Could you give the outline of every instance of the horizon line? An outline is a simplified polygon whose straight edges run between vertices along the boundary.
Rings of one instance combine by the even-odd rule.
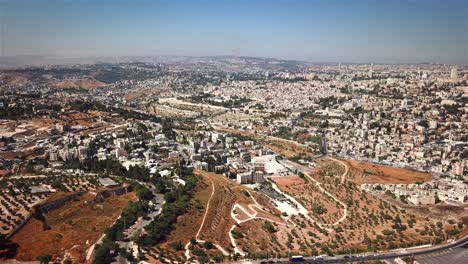
[[[415,65],[422,64],[455,66],[464,67],[468,67],[468,62],[462,64],[437,62],[433,61],[391,61],[390,58],[387,62],[384,60],[357,60],[353,61],[325,60],[318,60],[300,59],[286,58],[267,56],[239,55],[230,55],[226,54],[212,55],[175,55],[171,54],[151,55],[148,54],[144,55],[96,55],[74,56],[67,56],[55,54],[16,54],[14,55],[0,56],[0,59],[12,59],[24,57],[48,57],[65,60],[92,59],[106,58],[107,59],[111,58],[138,57],[170,57],[193,58],[227,57],[238,58],[268,59],[273,60],[293,61],[298,62],[316,64],[362,64],[387,65]],[[44,63],[44,65],[60,65],[62,64]],[[28,66],[28,63],[21,63],[22,66]],[[78,64],[90,64],[88,63],[75,63]],[[65,63],[66,64],[73,64],[73,62]],[[41,64],[40,62],[35,64]]]

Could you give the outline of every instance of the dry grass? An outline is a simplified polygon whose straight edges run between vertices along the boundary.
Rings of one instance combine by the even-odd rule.
[[[275,181],[278,186],[286,187],[288,188],[294,186],[300,186],[306,184],[306,182],[303,178],[296,176],[279,176],[277,177],[270,177],[271,179]]]
[[[128,92],[125,96],[126,99],[129,100],[133,100],[142,98],[146,98],[150,96],[159,95],[161,92],[161,90],[157,89],[142,89],[138,90],[133,90]]]
[[[194,197],[190,208],[188,213],[179,217],[175,226],[174,230],[170,235],[167,244],[170,244],[171,242],[180,241],[185,245],[193,237],[195,237],[197,229],[201,224],[204,212],[207,206],[208,200],[211,193],[212,184],[207,181],[198,183]]]
[[[85,259],[85,252],[103,233],[118,217],[129,201],[135,201],[137,196],[133,193],[129,193],[119,196],[114,196],[101,202],[85,204],[85,201],[91,202],[94,197],[90,194],[85,194],[77,201],[68,202],[63,206],[45,215],[47,224],[51,229],[45,230],[42,222],[36,219],[32,219],[17,233],[11,238],[12,242],[17,243],[19,247],[16,255],[17,260],[27,261],[34,260],[41,254],[49,254],[56,258],[60,258],[69,253],[77,263],[83,263]]]
[[[289,176],[287,177],[276,177],[272,178],[281,190],[294,197],[310,212],[309,216],[320,224],[331,224],[337,221],[343,214],[343,210],[344,208],[329,196],[320,191],[313,181],[306,181],[297,176]],[[323,214],[314,214],[312,210],[314,206],[320,206],[328,210]]]
[[[247,131],[229,128],[223,128],[222,131],[228,133],[251,137],[257,140],[261,144],[279,154],[288,158],[291,158],[299,156],[304,156],[302,157],[308,156],[313,159],[314,154],[310,152],[307,148],[302,145],[292,141],[275,137],[269,136],[261,136],[257,134]]]
[[[75,88],[94,89],[104,87],[106,84],[97,80],[93,79],[67,79],[53,83],[58,88]]]
[[[275,221],[282,221],[279,216],[279,211],[271,205],[271,204],[268,200],[245,187],[237,184],[221,175],[203,171],[195,170],[195,174],[199,175],[205,179],[205,182],[213,181],[215,188],[215,194],[211,201],[206,220],[200,235],[200,239],[212,241],[226,248],[230,248],[230,241],[227,235],[230,228],[235,222],[231,217],[231,211],[235,203],[237,203],[243,206],[251,213],[254,213],[247,207],[254,204],[252,198],[247,196],[244,191],[249,191],[264,209],[261,213],[265,217],[270,218]]]
[[[178,217],[177,222],[174,226],[174,228],[170,234],[167,241],[160,246],[160,248],[154,248],[150,251],[157,254],[164,252],[164,255],[171,259],[181,261],[185,260],[182,258],[183,251],[175,251],[170,245],[174,242],[181,242],[184,246],[189,242],[191,238],[195,237],[199,227],[202,222],[203,215],[205,211],[211,191],[212,185],[210,181],[207,181],[200,177],[199,181],[197,184],[191,206],[186,214]]]
[[[363,242],[367,236],[372,242],[372,249],[383,250],[390,246],[390,241],[396,246],[405,247],[412,243],[420,243],[425,244],[430,243],[441,234],[445,235],[445,230],[455,227],[446,221],[442,221],[442,228],[436,227],[437,220],[424,217],[409,210],[405,211],[377,197],[360,190],[354,182],[350,181],[341,184],[339,175],[345,170],[342,165],[330,160],[318,160],[320,166],[313,170],[307,171],[309,175],[319,182],[326,191],[346,204],[348,215],[343,221],[335,225],[331,225],[343,212],[340,205],[333,200],[327,199],[326,195],[306,180],[295,177],[274,178],[280,188],[292,195],[306,207],[310,209],[310,202],[319,203],[327,209],[326,213],[320,216],[311,214],[312,222],[300,216],[293,217],[292,221],[296,223],[296,227],[278,226],[275,233],[264,233],[262,221],[251,221],[237,229],[245,236],[237,242],[244,250],[253,254],[270,254],[280,251],[283,255],[297,253],[303,254],[324,253],[318,245],[326,245],[334,251],[347,250],[369,250]],[[408,229],[396,233],[393,227],[397,215]],[[394,231],[393,235],[387,238],[383,234],[384,230]],[[408,221],[413,217],[417,222],[411,227]],[[317,223],[322,225],[322,230],[318,228]],[[322,233],[324,228],[327,233]],[[466,226],[462,232],[466,232]]]
[[[242,234],[243,238],[235,240],[241,250],[244,252],[263,252],[268,253],[274,256],[276,252],[283,252],[286,248],[283,243],[276,243],[277,239],[276,234],[271,233],[264,229],[263,226],[266,221],[264,220],[255,220],[243,223],[241,227],[234,229]]]
[[[412,183],[429,181],[433,178],[430,174],[407,169],[376,164],[359,161],[351,160],[343,160],[343,162],[347,164],[350,170],[348,177],[354,181],[361,183],[378,183],[385,184],[392,183],[396,184],[400,183],[407,184]]]
[[[186,214],[179,217],[167,241],[160,246],[150,249],[151,254],[155,256],[161,254],[166,258],[175,261],[184,262],[183,250],[175,251],[170,247],[171,243],[180,241],[185,246],[191,239],[195,237],[202,223],[203,217],[206,212],[206,218],[199,235],[198,239],[208,241],[221,246],[224,249],[232,252],[232,248],[228,233],[231,227],[235,224],[235,220],[231,216],[231,211],[235,204],[239,204],[245,208],[251,214],[255,212],[248,207],[254,205],[252,198],[246,194],[247,190],[263,208],[263,210],[258,209],[258,216],[281,222],[280,213],[277,209],[273,207],[267,198],[259,195],[245,187],[238,184],[226,178],[222,175],[199,170],[194,170],[194,174],[200,178],[196,188],[195,194],[190,209]],[[238,219],[248,220],[250,217],[241,210],[236,210]],[[223,253],[216,249],[204,250],[209,256],[219,255]],[[210,198],[214,186],[214,197]],[[253,221],[246,221],[243,225]],[[191,247],[199,247],[196,245],[191,245]]]
[[[30,76],[26,74],[22,73],[14,72],[6,72],[1,74],[0,75],[0,80],[4,82],[4,84],[9,85],[15,86],[18,85],[24,85],[31,82],[29,81]]]

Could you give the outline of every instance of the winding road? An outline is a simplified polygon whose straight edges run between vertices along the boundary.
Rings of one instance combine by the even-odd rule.
[[[362,262],[380,260],[391,260],[397,258],[402,258],[414,256],[422,256],[436,253],[441,252],[452,249],[461,248],[465,248],[465,251],[468,244],[468,236],[465,236],[455,241],[449,242],[445,244],[426,247],[422,248],[404,249],[399,249],[390,251],[373,253],[367,253],[344,255],[332,256],[334,257],[327,256],[322,258],[312,257],[306,257],[302,263],[339,263],[358,262]],[[276,259],[274,263],[291,263],[289,259],[283,258],[281,259]],[[252,263],[261,263],[261,260],[257,260],[255,261],[249,261]]]
[[[307,173],[303,174],[308,177],[311,181],[313,181],[316,185],[321,191],[329,196],[343,207],[344,213],[343,211],[343,216],[335,222],[336,223],[334,223],[330,225],[335,226],[337,225],[346,219],[348,213],[346,204],[337,198],[327,191],[321,186],[322,184],[309,175],[311,174]],[[339,160],[332,158],[328,158],[330,159],[337,162],[341,163],[345,168],[345,169],[344,173],[340,176],[342,185],[343,184],[345,180],[345,178],[349,170],[348,166],[344,163]]]
[[[345,168],[345,172],[341,175],[341,183],[344,184],[345,182],[345,177],[349,171],[349,167],[343,162],[340,160],[330,157],[327,158],[329,159],[339,163]]]
[[[205,241],[203,240],[198,239],[199,236],[203,227],[210,208],[211,201],[215,193],[215,185],[212,179],[210,178],[208,179],[210,180],[212,187],[212,191],[208,200],[204,215],[202,221],[202,222],[196,234],[195,238],[198,243],[205,243]],[[185,246],[185,256],[188,261],[190,258],[190,246],[191,242],[189,241]],[[215,244],[213,244],[215,247],[223,253],[223,255],[229,255],[229,253],[223,248],[219,245]]]
[[[239,224],[252,220],[256,219],[260,219],[275,223],[279,225],[283,225],[288,226],[288,224],[276,221],[273,220],[265,217],[259,217],[257,216],[259,212],[254,208],[256,208],[262,211],[264,211],[263,207],[259,204],[250,192],[250,191],[246,190],[249,194],[254,203],[255,204],[250,204],[248,205],[249,209],[253,211],[254,213],[252,214],[241,205],[237,203],[235,204],[231,210],[231,217],[236,221],[235,225],[232,226],[229,231],[229,235],[231,242],[234,247],[234,253],[236,253],[242,256],[245,256],[245,253],[241,251],[238,247],[232,234],[232,232],[237,225],[236,224]],[[244,212],[249,218],[242,220],[238,219],[235,213],[236,208]]]

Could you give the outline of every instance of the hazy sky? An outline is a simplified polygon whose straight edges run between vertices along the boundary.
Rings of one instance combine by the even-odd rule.
[[[112,0],[30,0],[0,0],[0,14],[3,18],[4,28],[3,55],[42,54],[57,55],[69,57],[89,56],[144,55],[232,55],[286,58],[314,61],[375,62],[435,62],[459,64],[468,64],[468,0],[400,0],[341,0],[306,1],[294,0],[224,0],[202,1],[156,0],[150,1],[130,0],[126,1]]]

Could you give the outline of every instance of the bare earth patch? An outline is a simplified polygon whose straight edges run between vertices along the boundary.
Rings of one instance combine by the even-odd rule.
[[[411,183],[420,182],[430,181],[433,177],[428,173],[426,173],[408,169],[395,167],[352,160],[343,160],[343,162],[347,164],[350,170],[349,174],[349,178],[359,183],[376,183],[387,184],[392,183],[396,184],[400,183],[407,184]]]
[[[79,200],[66,203],[65,205],[45,215],[47,225],[51,228],[48,230],[44,230],[44,226],[41,221],[33,218],[17,233],[11,238],[12,242],[19,244],[16,256],[16,260],[27,261],[35,260],[37,256],[44,254],[48,254],[52,255],[54,259],[61,258],[68,252],[76,262],[83,263],[85,259],[85,253],[87,249],[100,238],[106,228],[108,228],[118,217],[129,201],[134,201],[137,199],[135,193],[129,193],[118,196],[113,196],[101,202],[93,202],[94,196],[88,193],[81,196]]]
[[[94,89],[104,87],[106,84],[97,80],[93,79],[65,79],[67,80],[63,80],[56,83],[54,84],[59,88],[75,88]]]

